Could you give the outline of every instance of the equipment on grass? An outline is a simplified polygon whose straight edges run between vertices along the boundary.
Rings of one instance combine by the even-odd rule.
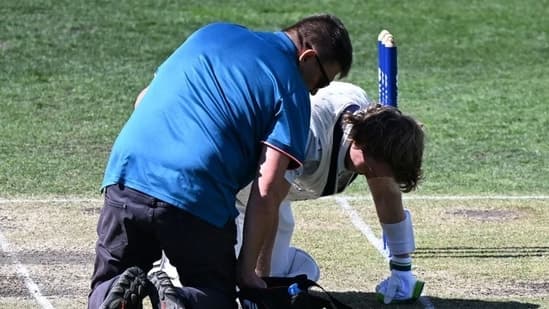
[[[307,279],[307,275],[299,275],[294,277],[265,277],[261,278],[267,283],[267,288],[243,288],[238,291],[238,298],[243,309],[322,309],[326,308],[343,309],[353,309],[342,303],[335,298],[314,281]],[[319,292],[309,293],[309,289],[313,287],[319,288],[324,294]]]
[[[378,73],[379,95],[379,102],[384,105],[389,105],[397,108],[397,48],[392,34],[386,30],[382,30],[378,36]]]
[[[310,279],[317,282],[320,278],[320,270],[318,265],[312,256],[303,250],[295,247],[290,246],[288,251],[289,267],[287,274],[284,274],[285,277],[291,277],[296,276],[300,274],[305,274]]]

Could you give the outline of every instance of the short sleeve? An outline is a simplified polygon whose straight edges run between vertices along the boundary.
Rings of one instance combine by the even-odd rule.
[[[310,105],[310,99],[307,91],[303,91],[281,99],[278,103],[274,124],[271,130],[265,138],[264,143],[287,155],[291,160],[290,169],[296,168],[302,165],[305,158],[305,150],[309,129],[311,108]]]

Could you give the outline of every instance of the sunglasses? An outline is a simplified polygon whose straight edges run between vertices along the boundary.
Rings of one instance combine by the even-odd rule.
[[[316,87],[317,89],[325,87],[329,85],[331,81],[328,76],[323,65],[322,64],[319,57],[315,53],[315,57],[321,72],[323,77],[319,82]]]

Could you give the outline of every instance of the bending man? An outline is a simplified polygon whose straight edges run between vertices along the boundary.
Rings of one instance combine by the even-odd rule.
[[[290,186],[283,178],[285,170],[298,167],[303,162],[310,117],[309,93],[314,93],[338,76],[345,77],[352,63],[352,48],[347,31],[339,19],[330,15],[319,15],[306,18],[279,32],[257,32],[236,24],[216,23],[205,26],[195,32],[160,65],[146,92],[141,96],[139,104],[120,132],[112,148],[102,184],[106,199],[97,226],[96,256],[88,304],[88,308],[140,308],[142,300],[147,294],[147,279],[144,275],[164,251],[177,269],[185,294],[181,301],[165,298],[166,294],[157,287],[164,307],[170,307],[174,301],[178,307],[207,308],[236,308],[235,285],[254,287],[266,286],[260,276],[267,273],[256,273],[255,266],[261,262],[260,249],[274,240],[279,205]],[[252,181],[253,186],[249,201],[243,249],[237,261],[233,247],[236,240],[235,218],[239,214],[235,206],[236,193]]]

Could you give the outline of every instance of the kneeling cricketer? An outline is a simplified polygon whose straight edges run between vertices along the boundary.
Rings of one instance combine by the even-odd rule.
[[[342,192],[359,175],[365,176],[383,232],[383,237],[390,256],[389,269],[391,274],[376,286],[377,299],[385,304],[415,301],[421,294],[424,284],[413,275],[411,254],[416,250],[411,213],[403,207],[402,194],[416,189],[422,175],[422,163],[424,144],[424,134],[421,124],[409,116],[402,114],[398,109],[371,103],[364,90],[353,84],[342,82],[333,82],[311,97],[311,122],[304,165],[299,169],[286,171],[286,179],[291,185],[290,192],[280,206],[278,227],[273,246],[262,250],[261,256],[271,256],[270,275],[288,277],[304,273],[312,280],[317,281],[320,277],[320,270],[314,258],[302,249],[290,246],[295,224],[290,201],[309,200]],[[241,214],[238,218],[239,241],[235,248],[239,252],[241,243],[243,219],[249,192],[249,186],[238,193],[236,205]],[[180,285],[176,271],[165,257],[156,266],[168,273],[175,286]]]

